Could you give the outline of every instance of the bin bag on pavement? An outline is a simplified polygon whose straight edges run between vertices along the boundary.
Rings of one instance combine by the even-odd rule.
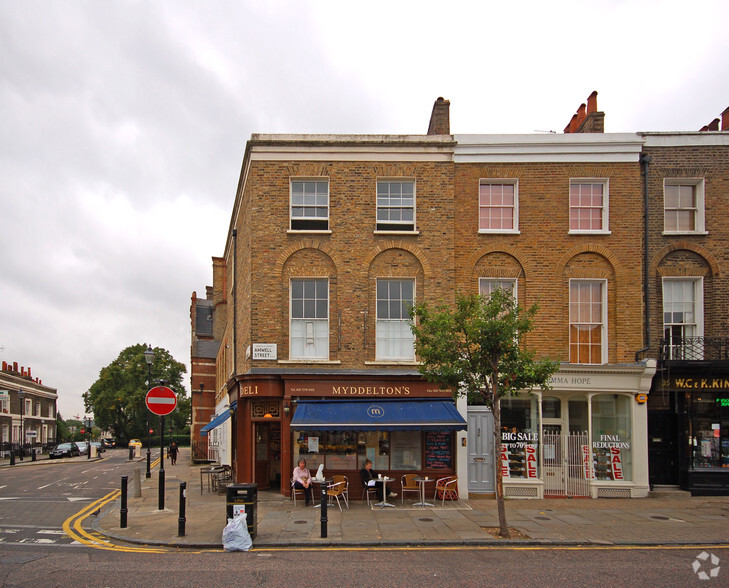
[[[252,541],[247,528],[246,515],[238,516],[228,520],[228,524],[225,527],[222,534],[223,547],[226,552],[239,551],[248,551],[252,545]]]

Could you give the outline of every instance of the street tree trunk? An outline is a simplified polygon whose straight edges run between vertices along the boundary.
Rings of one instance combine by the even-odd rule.
[[[500,398],[494,389],[493,411],[494,419],[494,451],[496,463],[496,493],[497,509],[499,524],[499,536],[503,538],[509,538],[510,536],[507,525],[505,510],[504,497],[503,479],[501,457],[501,417]]]

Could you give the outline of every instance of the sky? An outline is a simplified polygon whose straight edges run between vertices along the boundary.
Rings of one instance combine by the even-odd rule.
[[[186,388],[189,395],[190,301],[193,290],[203,297],[212,280],[211,257],[222,256],[246,142],[253,133],[426,134],[433,103],[439,96],[450,100],[451,133],[561,133],[581,103],[596,89],[607,132],[696,131],[720,115],[729,104],[729,1],[630,0],[478,2],[279,0],[252,1],[186,0],[0,0],[0,300],[0,360],[31,368],[33,377],[58,390],[58,410],[64,418],[87,414],[81,396],[124,348],[141,342],[166,349],[188,368]]]

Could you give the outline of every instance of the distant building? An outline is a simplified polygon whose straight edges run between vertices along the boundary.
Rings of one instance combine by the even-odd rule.
[[[0,450],[5,457],[13,450],[18,451],[22,445],[25,449],[25,455],[29,454],[32,448],[42,449],[55,442],[56,438],[57,390],[44,385],[39,379],[31,377],[31,369],[18,366],[17,361],[10,364],[3,360],[0,375]]]

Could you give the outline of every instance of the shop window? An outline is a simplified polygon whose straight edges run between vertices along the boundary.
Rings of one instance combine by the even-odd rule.
[[[561,418],[561,399],[556,397],[547,397],[545,396],[542,401],[542,414],[543,418],[553,418],[557,419]]]
[[[612,480],[617,481],[632,480],[632,442],[631,397],[623,395],[609,394],[602,394],[592,397],[592,447],[594,467],[594,475],[597,480]]]
[[[694,394],[691,400],[692,408],[692,429],[695,435],[690,440],[692,455],[692,464],[694,468],[712,468],[716,467],[729,468],[729,393],[715,393],[703,391],[699,394]]]
[[[357,469],[357,432],[345,431],[343,432],[328,432],[325,437],[324,452],[325,450],[325,469],[346,470],[352,470]]]
[[[395,470],[408,471],[420,470],[422,462],[422,433],[419,431],[395,431],[391,433],[391,469]]]
[[[314,476],[320,464],[324,464],[324,432],[316,431],[296,432],[294,447],[294,464],[298,464],[298,461],[303,458],[306,462],[307,467]]]
[[[526,398],[515,398],[509,397],[501,400],[501,450],[500,465],[504,478],[538,479],[539,475],[538,457],[539,453],[539,426],[538,421],[539,411],[536,397]]]
[[[359,433],[358,446],[358,469],[363,468],[366,460],[368,459],[372,462],[374,470],[386,470],[390,469],[390,433],[385,431],[368,431]]]

